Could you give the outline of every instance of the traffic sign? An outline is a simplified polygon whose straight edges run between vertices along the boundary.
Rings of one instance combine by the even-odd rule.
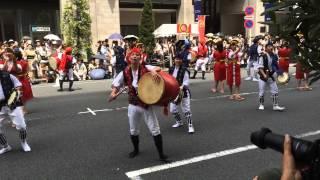
[[[252,28],[254,24],[253,20],[248,19],[244,21],[244,26],[247,30],[248,29]]]
[[[244,16],[244,19],[247,20],[253,20],[255,18],[252,16]]]
[[[251,6],[247,6],[245,9],[245,14],[246,16],[250,16],[254,14],[254,8]]]

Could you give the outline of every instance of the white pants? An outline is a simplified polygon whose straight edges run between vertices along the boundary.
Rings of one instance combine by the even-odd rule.
[[[82,72],[84,71],[74,71],[74,75],[76,75],[79,81],[80,80],[86,80],[87,72],[86,71]]]
[[[186,112],[191,112],[190,105],[190,94],[188,91],[187,95],[188,94],[186,98],[182,98],[182,100],[180,104],[180,106],[182,110],[182,111],[185,115]],[[178,105],[173,103],[170,103],[170,112],[172,113],[176,113],[180,112],[178,110]]]
[[[73,75],[73,69],[71,68],[67,70],[68,72],[63,71],[59,71],[59,76],[60,74],[59,80],[65,80],[63,79],[67,76],[65,75],[68,75],[69,80],[73,81],[74,80]]]
[[[208,59],[206,58],[201,59],[201,58],[196,61],[195,71],[199,71],[201,67],[201,69],[202,71],[206,71],[206,65],[208,61]]]
[[[6,117],[10,117],[9,118],[15,125],[17,130],[24,129],[26,129],[26,125],[24,117],[23,110],[21,106],[17,107],[13,110],[11,111],[9,107],[5,106],[1,108],[0,115],[0,133],[4,133],[2,131],[2,127],[3,121],[4,121]]]
[[[268,85],[270,89],[271,94],[273,95],[278,94],[278,88],[275,80],[274,82],[270,77],[267,82],[264,81],[260,79],[259,82],[259,96],[264,96],[266,86]]]
[[[141,118],[144,118],[144,120],[152,136],[156,136],[160,134],[160,127],[158,122],[157,117],[152,106],[149,106],[148,110],[141,107],[130,104],[129,103],[128,110],[129,126],[131,135],[139,135],[140,131],[140,124]]]

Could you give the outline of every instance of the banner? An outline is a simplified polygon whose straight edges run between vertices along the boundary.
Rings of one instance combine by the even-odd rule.
[[[200,15],[199,17],[198,15],[198,20],[199,36],[199,42],[201,43],[205,43],[206,39],[205,38],[205,20],[206,16],[202,15]]]
[[[273,20],[271,14],[269,13],[265,13],[265,22],[272,21]],[[273,7],[273,4],[271,3],[264,3],[265,10],[266,10]]]
[[[185,33],[190,34],[191,32],[191,24],[177,24],[177,33]]]
[[[201,0],[194,0],[194,14],[195,22],[198,22],[198,16],[202,14],[202,4]]]

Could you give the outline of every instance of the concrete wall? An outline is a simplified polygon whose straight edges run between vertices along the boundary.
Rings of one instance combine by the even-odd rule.
[[[99,40],[103,40],[107,38],[110,34],[115,33],[120,33],[120,15],[119,4],[119,0],[89,0],[90,12],[90,14],[92,22],[91,28],[92,32],[93,40],[94,43],[98,41]]]
[[[103,40],[107,38],[110,34],[115,33],[120,33],[120,19],[119,4],[119,0],[89,0],[89,11],[92,22],[91,26],[92,38],[92,47],[95,52],[95,48],[96,50],[95,43],[99,40]],[[69,0],[60,0],[60,14],[62,18],[63,9],[68,1]]]
[[[178,10],[177,23],[181,23],[192,24],[194,23],[194,8],[192,4],[192,1],[194,0],[181,0],[181,4],[179,9]]]

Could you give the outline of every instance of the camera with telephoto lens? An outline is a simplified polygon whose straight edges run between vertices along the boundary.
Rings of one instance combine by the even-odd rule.
[[[303,180],[320,180],[320,139],[313,142],[308,141],[292,137],[291,138],[291,150],[296,163],[296,164],[306,167],[300,170],[303,178]],[[283,145],[284,143],[284,135],[274,134],[270,129],[266,128],[262,128],[261,130],[252,133],[250,138],[252,143],[262,149],[270,148],[276,151],[283,153],[284,149]]]

